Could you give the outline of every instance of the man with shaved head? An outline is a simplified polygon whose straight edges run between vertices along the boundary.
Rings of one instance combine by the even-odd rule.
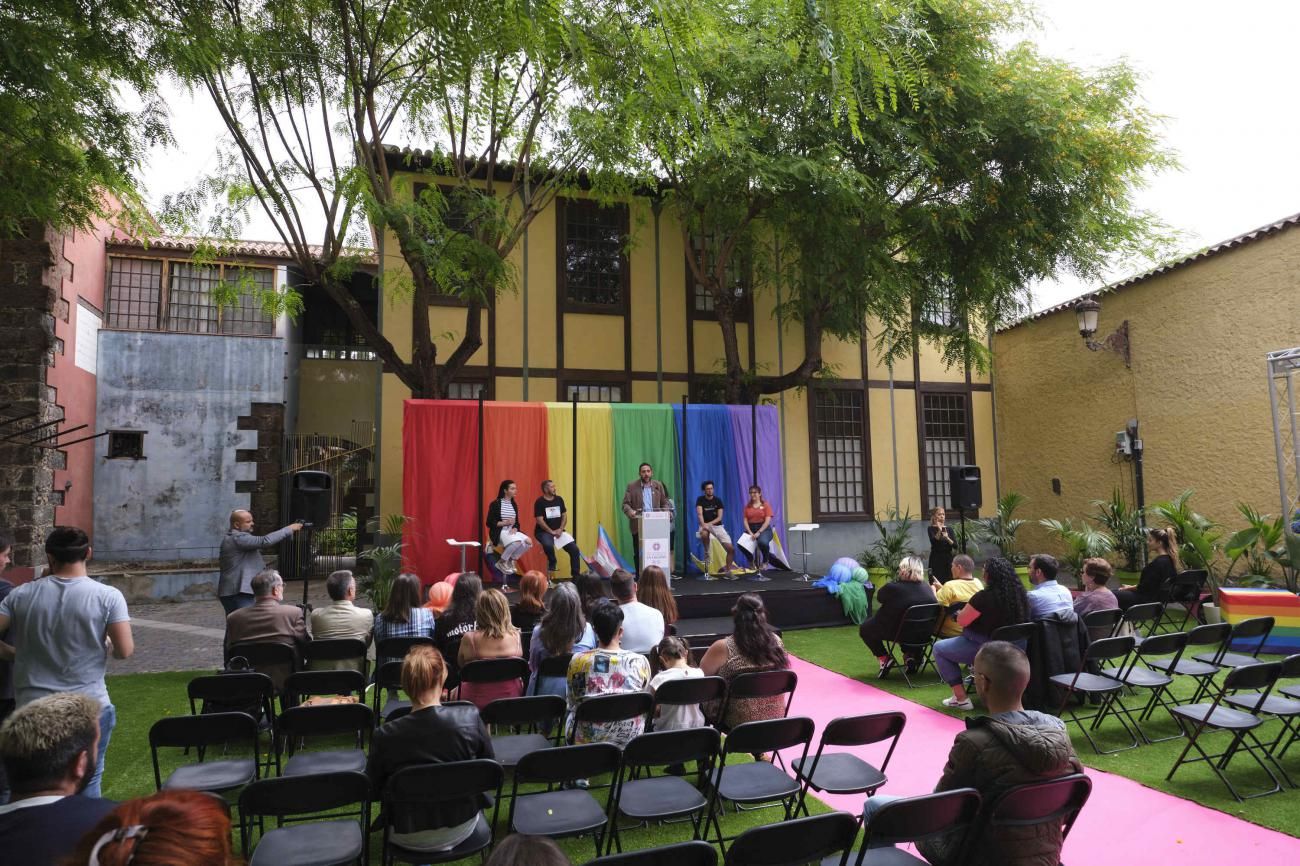
[[[277,544],[302,528],[302,523],[294,523],[264,536],[257,536],[252,533],[254,524],[252,514],[246,510],[238,509],[231,512],[228,531],[220,546],[220,576],[216,592],[227,615],[235,610],[250,606],[255,602],[251,581],[267,567],[261,551]]]

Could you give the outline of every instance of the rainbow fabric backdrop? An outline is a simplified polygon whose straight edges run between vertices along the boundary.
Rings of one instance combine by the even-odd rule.
[[[1219,588],[1219,601],[1224,621],[1235,624],[1250,618],[1272,616],[1275,620],[1274,627],[1262,651],[1266,653],[1289,654],[1300,652],[1300,598],[1285,589]],[[1234,641],[1231,648],[1235,651],[1253,651],[1257,642],[1254,638],[1240,643]]]
[[[585,557],[594,552],[602,525],[625,560],[633,561],[630,526],[620,507],[628,484],[636,479],[640,463],[649,462],[677,505],[678,560],[683,550],[681,534],[693,540],[697,523],[694,504],[702,481],[712,480],[724,505],[724,524],[734,540],[742,533],[742,511],[755,470],[754,446],[757,442],[756,479],[773,511],[772,523],[784,548],[784,522],[779,423],[775,406],[758,406],[577,403],[566,403],[484,402],[478,402],[451,400],[406,400],[404,408],[404,458],[403,507],[408,519],[404,542],[405,567],[431,583],[459,569],[459,552],[446,543],[447,539],[486,541],[485,511],[505,478],[517,482],[521,529],[532,535],[533,507],[543,480],[554,479],[569,511],[569,526]],[[522,560],[523,567],[545,570],[545,556],[536,545]],[[567,555],[558,551],[560,573],[568,573]],[[483,486],[478,485],[480,460]]]

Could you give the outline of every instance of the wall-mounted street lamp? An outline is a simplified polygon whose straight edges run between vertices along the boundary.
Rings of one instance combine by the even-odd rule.
[[[1097,329],[1101,304],[1093,298],[1086,298],[1077,303],[1074,307],[1080,334],[1087,348],[1094,352],[1105,349],[1120,355],[1127,367],[1131,366],[1130,361],[1130,346],[1127,320],[1123,321],[1115,331],[1101,341],[1094,340]]]

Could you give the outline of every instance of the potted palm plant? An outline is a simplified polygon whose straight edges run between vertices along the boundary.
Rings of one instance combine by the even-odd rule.
[[[1081,521],[1077,526],[1070,520],[1043,519],[1039,523],[1048,530],[1049,534],[1063,545],[1065,551],[1060,560],[1078,580],[1084,560],[1091,558],[1106,558],[1114,549],[1114,541],[1107,533]]]
[[[910,534],[913,521],[909,511],[900,514],[896,507],[890,506],[886,511],[884,519],[877,515],[873,516],[873,522],[880,536],[857,558],[867,570],[869,578],[877,591],[892,579],[901,560],[916,553]]]
[[[979,542],[993,544],[998,550],[1000,555],[1012,563],[1023,582],[1028,586],[1028,575],[1027,556],[1019,550],[1016,535],[1026,521],[1013,515],[1026,500],[1024,496],[1016,492],[1008,492],[998,499],[996,513],[992,516],[974,521],[974,535]]]
[[[370,598],[374,611],[382,610],[386,605],[391,587],[402,567],[403,532],[408,518],[404,515],[388,515],[384,522],[384,535],[395,540],[385,545],[376,545],[362,552],[358,558],[369,562],[369,572],[360,582],[361,591]]]
[[[1094,500],[1092,504],[1097,508],[1095,519],[1110,535],[1114,542],[1114,551],[1122,560],[1122,567],[1116,569],[1115,575],[1121,583],[1136,584],[1146,543],[1143,527],[1143,509],[1135,505],[1129,507],[1117,487],[1109,500]]]
[[[1213,590],[1220,584],[1222,576],[1223,531],[1220,525],[1193,510],[1190,501],[1193,491],[1188,489],[1174,499],[1151,506],[1149,511],[1175,530],[1180,543],[1180,558],[1185,569],[1205,569],[1208,574],[1208,586]]]

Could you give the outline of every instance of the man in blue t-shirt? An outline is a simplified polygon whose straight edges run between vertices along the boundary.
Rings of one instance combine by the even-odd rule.
[[[0,604],[0,635],[8,630],[8,642],[0,642],[0,660],[14,660],[16,703],[19,708],[43,696],[67,692],[80,692],[100,702],[99,744],[95,770],[86,788],[86,796],[99,797],[104,755],[117,717],[104,681],[108,653],[119,659],[127,658],[135,651],[126,602],[120,591],[89,578],[85,565],[92,553],[88,535],[77,527],[55,527],[44,544],[51,574],[14,589]]]

